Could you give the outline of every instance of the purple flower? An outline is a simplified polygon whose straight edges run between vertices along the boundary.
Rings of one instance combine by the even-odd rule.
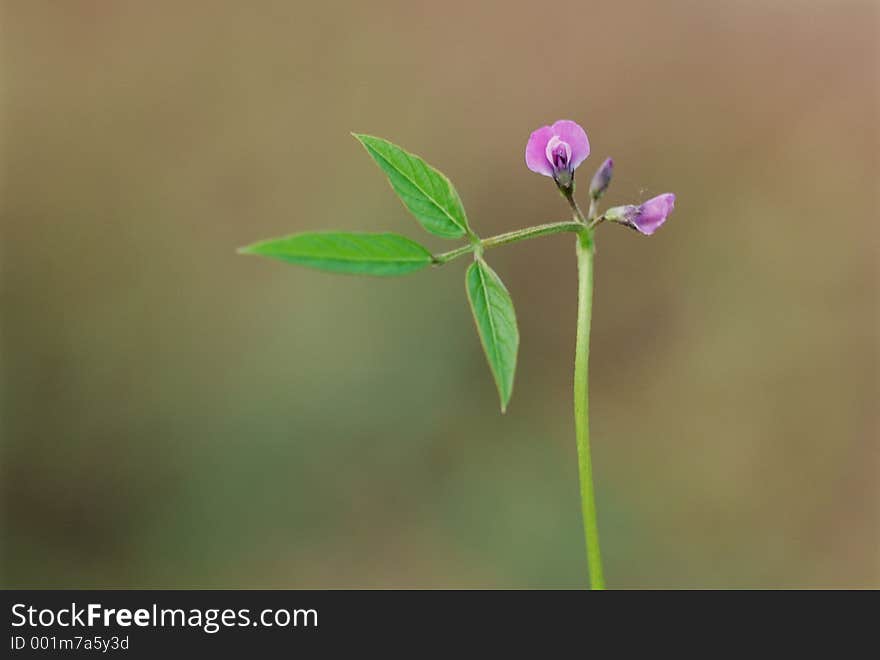
[[[613,159],[607,158],[595,173],[591,182],[589,194],[593,200],[599,200],[609,187],[612,177],[613,171]]]
[[[675,195],[671,193],[665,193],[648,200],[639,206],[631,205],[616,207],[608,210],[604,215],[605,219],[622,224],[636,230],[645,235],[651,235],[664,223],[674,207]]]
[[[584,129],[572,120],[559,120],[551,126],[543,126],[531,134],[526,147],[525,157],[528,168],[536,173],[552,177],[561,188],[571,188],[574,170],[590,155],[590,145]]]

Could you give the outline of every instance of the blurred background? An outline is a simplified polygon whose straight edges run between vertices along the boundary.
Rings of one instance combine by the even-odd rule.
[[[631,203],[671,190],[679,196],[672,220],[651,239],[611,225],[598,232],[591,386],[594,457],[607,581],[611,587],[880,587],[880,308],[878,3],[845,1],[505,2],[150,2],[96,0],[71,2],[4,2],[2,21],[2,412],[0,576],[7,587],[582,587],[586,580],[571,402],[576,293],[572,236],[551,236],[488,253],[515,298],[522,337],[516,385],[509,412],[502,416],[463,292],[464,261],[399,279],[361,279],[329,275],[234,253],[241,244],[307,229],[391,230],[441,251],[454,245],[424,234],[348,131],[382,135],[423,156],[455,181],[475,229],[484,236],[568,216],[550,181],[526,170],[522,154],[530,131],[564,116],[583,124],[594,153],[579,172],[582,198],[591,172],[610,154],[617,165],[607,204]]]

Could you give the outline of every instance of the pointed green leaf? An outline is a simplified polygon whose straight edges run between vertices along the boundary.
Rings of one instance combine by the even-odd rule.
[[[444,238],[460,238],[468,232],[467,218],[461,201],[451,182],[441,173],[426,163],[419,157],[408,152],[388,141],[377,137],[360,134],[353,134],[362,144],[370,155],[386,174],[393,188],[404,204],[428,232]]]
[[[239,249],[240,253],[266,256],[317,269],[339,273],[384,276],[402,275],[422,269],[432,263],[432,256],[425,248],[405,237],[391,233],[321,232],[308,232],[264,241]]]
[[[506,409],[512,393],[519,341],[519,334],[512,300],[506,288],[498,276],[482,259],[478,259],[468,269],[466,276],[466,285],[468,296],[480,339],[499,393],[502,413]]]

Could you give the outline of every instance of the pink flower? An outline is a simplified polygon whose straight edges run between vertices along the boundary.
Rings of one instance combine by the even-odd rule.
[[[543,126],[531,134],[526,147],[525,156],[527,167],[536,173],[552,177],[561,188],[571,188],[574,171],[590,154],[590,145],[584,129],[572,120],[559,120],[551,126]]]
[[[616,207],[608,210],[604,215],[605,219],[622,224],[636,230],[645,235],[651,235],[664,223],[674,207],[675,195],[671,193],[665,193],[648,200],[639,206],[632,205]]]

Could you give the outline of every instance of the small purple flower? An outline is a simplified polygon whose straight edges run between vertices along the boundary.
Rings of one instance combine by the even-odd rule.
[[[651,235],[664,223],[674,207],[675,195],[671,193],[665,193],[648,200],[639,206],[631,205],[616,207],[608,210],[604,215],[605,219],[622,224],[636,230],[645,235]]]
[[[613,162],[612,158],[607,158],[597,170],[591,182],[589,194],[593,200],[599,200],[609,187],[612,177],[613,171]]]
[[[525,157],[528,168],[541,175],[553,177],[559,186],[567,189],[571,188],[574,171],[590,154],[590,145],[584,129],[572,120],[559,120],[551,126],[543,126],[531,134],[526,147]]]

